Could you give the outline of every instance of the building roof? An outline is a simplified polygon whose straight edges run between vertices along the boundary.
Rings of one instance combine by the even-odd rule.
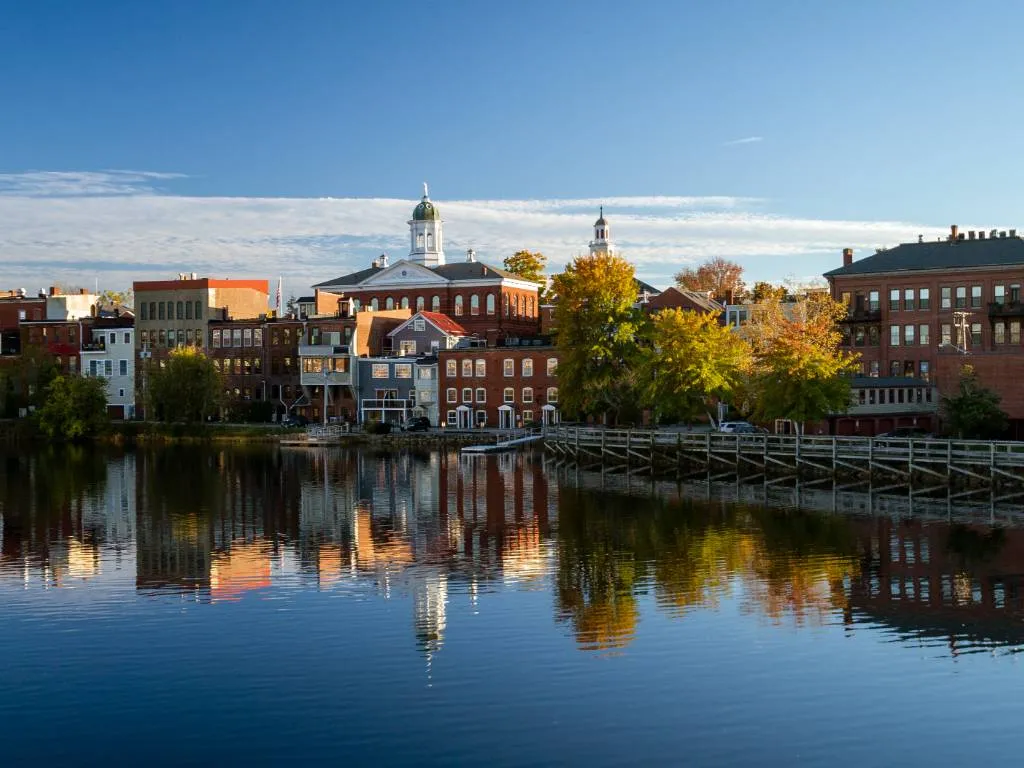
[[[671,286],[662,292],[653,295],[651,304],[658,308],[665,308],[678,307],[685,303],[697,309],[707,312],[720,312],[724,311],[724,305],[711,298],[705,293],[680,288],[676,286]],[[657,301],[653,301],[656,297]]]
[[[421,201],[415,208],[413,212],[413,220],[419,221],[430,220],[440,220],[440,215],[436,206],[424,195]]]
[[[949,240],[902,244],[893,248],[879,251],[868,257],[854,261],[851,265],[838,268],[825,273],[825,277],[847,276],[912,271],[967,269],[985,267],[1024,266],[1024,241],[1019,237],[974,239],[950,241]]]
[[[459,323],[446,315],[442,313],[427,311],[420,311],[415,314],[396,328],[389,332],[388,336],[392,336],[407,327],[415,318],[423,318],[432,324],[442,332],[451,336],[465,337],[469,335],[468,331]]]
[[[361,282],[367,278],[385,269],[376,265],[371,267],[344,275],[337,278],[319,283],[312,286],[314,288],[319,288],[340,285],[355,285]]]
[[[300,303],[304,304],[315,303],[315,296],[303,296],[296,299],[295,301],[298,305]]]
[[[492,279],[503,279],[527,281],[520,276],[498,267],[476,261],[462,261],[427,268],[444,278],[452,282],[485,280]],[[366,279],[387,268],[373,266],[314,285],[313,288],[327,288],[335,286],[348,285],[354,286],[358,285]]]
[[[646,292],[652,296],[660,294],[662,291],[647,283],[634,277],[634,283],[635,283],[638,295]]]

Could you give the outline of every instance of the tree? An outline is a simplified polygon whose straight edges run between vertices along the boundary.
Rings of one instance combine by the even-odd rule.
[[[681,310],[677,308],[660,311],[653,316],[650,331],[651,346],[644,350],[641,380],[644,384],[644,402],[658,413],[691,421],[703,411],[712,399],[728,398],[736,391],[749,369],[751,360],[749,343],[721,323],[715,314]]]
[[[555,311],[556,342],[559,352],[558,378],[560,402],[563,412],[581,415],[599,416],[610,412],[616,416],[623,412],[623,403],[632,398],[622,394],[631,389],[634,362],[638,353],[636,338],[639,327],[638,313],[633,308],[636,296],[633,267],[619,255],[599,253],[578,257],[553,279],[553,289],[559,298]]]
[[[45,399],[42,406],[35,414],[41,430],[51,439],[74,441],[93,437],[102,432],[109,423],[106,401],[105,380],[98,378],[57,375],[47,386]]]
[[[841,336],[836,323],[846,314],[846,306],[825,294],[810,294],[785,312],[778,301],[767,302],[746,327],[745,333],[752,346],[755,361],[749,395],[760,418],[767,420],[782,418],[792,420],[801,432],[806,421],[820,421],[832,413],[845,412],[850,404],[850,377],[858,357],[840,350]]]
[[[99,294],[99,300],[102,305],[109,305],[117,307],[122,307],[130,309],[134,307],[134,294],[132,290],[121,291],[105,290]]]
[[[0,376],[0,403],[2,407],[1,415],[10,418],[18,417],[21,408],[38,407],[43,403],[49,383],[58,375],[59,371],[54,359],[45,349],[37,346],[28,346],[17,356],[6,365]]]
[[[961,368],[958,388],[956,394],[942,398],[942,407],[949,432],[962,439],[991,439],[1001,436],[1008,424],[1008,416],[1000,407],[1001,398],[998,394],[980,384],[973,366],[965,365]]]
[[[504,259],[503,263],[506,270],[521,277],[525,280],[539,285],[538,297],[543,299],[547,289],[547,279],[544,273],[547,261],[546,256],[539,252],[531,252],[527,250],[520,250],[511,256]]]
[[[778,286],[765,281],[756,281],[751,294],[751,300],[755,303],[760,303],[772,301],[776,301],[780,302],[785,300],[788,293],[786,286]]]
[[[684,289],[698,291],[710,291],[716,300],[723,301],[730,295],[736,298],[742,295],[745,291],[745,286],[742,279],[743,269],[740,265],[720,257],[714,257],[694,268],[687,267],[676,274],[675,279],[678,286]]]
[[[163,368],[154,368],[149,375],[148,390],[148,405],[153,409],[151,414],[161,421],[182,422],[203,421],[217,413],[220,404],[223,387],[221,377],[210,359],[196,347],[178,347],[171,352]]]

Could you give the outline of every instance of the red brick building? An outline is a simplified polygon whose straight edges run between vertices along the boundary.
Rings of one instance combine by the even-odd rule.
[[[1014,433],[1024,433],[1024,394],[1013,374],[1024,371],[1023,307],[1020,288],[1024,282],[1024,242],[1015,231],[961,232],[953,225],[950,235],[940,241],[906,243],[854,261],[852,248],[844,251],[843,266],[826,273],[833,297],[849,305],[849,314],[843,323],[845,348],[861,355],[860,376],[868,378],[904,378],[909,389],[936,385],[940,396],[956,389],[961,365],[967,361],[976,368],[984,385],[999,393],[1012,420]],[[923,413],[916,402],[891,415],[909,417],[915,414],[935,419],[937,407]]]
[[[31,347],[42,350],[51,356],[58,369],[65,374],[77,374],[82,370],[80,360],[82,337],[85,331],[82,324],[89,322],[81,320],[41,320],[21,322],[21,347],[23,352]]]
[[[464,429],[477,426],[511,428],[529,424],[555,423],[559,420],[557,375],[558,357],[555,348],[546,340],[523,340],[516,346],[472,347],[439,351],[438,382],[439,410],[444,424],[450,427]]]
[[[21,340],[20,323],[27,321],[40,321],[46,319],[46,295],[29,296],[19,289],[0,293],[0,356],[20,354],[21,348]]]

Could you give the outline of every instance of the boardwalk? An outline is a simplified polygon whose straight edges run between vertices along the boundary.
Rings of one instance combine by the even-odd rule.
[[[691,474],[733,475],[770,480],[801,476],[855,483],[869,482],[896,487],[913,487],[923,490],[952,487],[968,493],[981,487],[999,491],[1002,499],[1024,495],[1024,443],[1004,442],[749,434],[694,433],[652,430],[624,430],[563,426],[547,428],[544,441],[547,452],[583,465],[597,464],[680,478]]]

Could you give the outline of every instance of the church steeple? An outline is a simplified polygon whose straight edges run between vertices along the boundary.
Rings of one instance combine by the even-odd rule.
[[[603,206],[601,206],[599,212],[599,217],[594,224],[594,238],[589,245],[591,256],[598,253],[607,254],[612,252],[612,247],[610,231],[610,227],[603,214]]]
[[[410,227],[410,249],[409,260],[430,267],[440,266],[446,263],[443,248],[443,223],[437,207],[430,201],[427,183],[423,183],[423,196],[420,202],[415,208],[411,219],[408,223]]]

